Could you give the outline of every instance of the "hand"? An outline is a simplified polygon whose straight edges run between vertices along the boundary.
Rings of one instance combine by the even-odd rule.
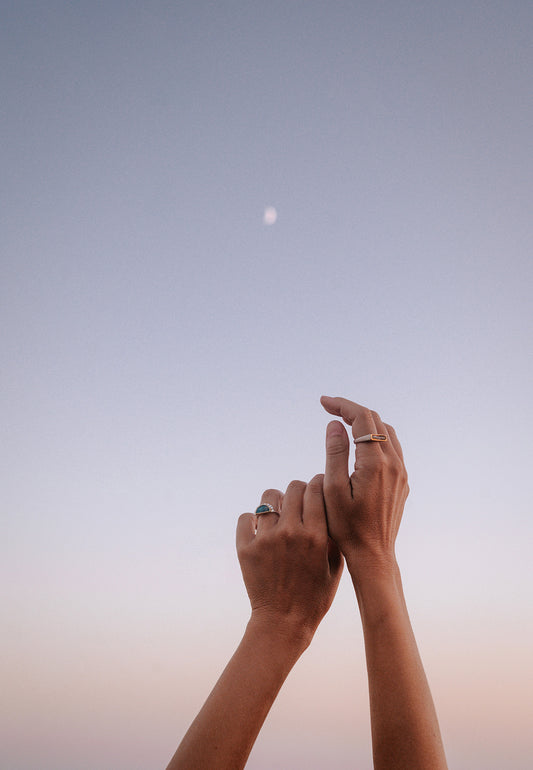
[[[279,633],[300,634],[309,644],[318,625],[331,605],[341,576],[343,561],[338,549],[328,536],[323,493],[323,475],[314,477],[308,484],[298,481],[291,481],[284,496],[279,490],[267,490],[262,497],[262,503],[269,503],[279,512],[257,515],[247,513],[240,516],[237,528],[237,551],[252,610],[252,621],[263,624]]]
[[[214,770],[242,770],[261,727],[283,683],[296,662],[310,642],[318,624],[331,605],[341,574],[343,562],[340,552],[328,536],[323,495],[323,476],[317,476],[308,484],[292,481],[284,496],[276,489],[263,493],[262,502],[271,504],[278,513],[270,513],[258,516],[250,513],[241,515],[237,527],[237,550],[252,609],[252,615],[241,642],[196,718],[188,729],[167,770]]]
[[[348,470],[350,443],[345,427],[337,420],[328,424],[326,438],[326,469],[324,481],[324,492],[329,533],[344,554],[350,568],[354,558],[356,563],[370,560],[378,564],[390,565],[395,563],[394,544],[400,524],[404,506],[409,490],[401,447],[393,427],[384,424],[377,413],[343,398],[334,398],[322,396],[321,403],[328,413],[340,416],[351,427],[354,438],[371,433],[386,434],[387,442],[368,442],[357,444],[355,470],[350,476]]]

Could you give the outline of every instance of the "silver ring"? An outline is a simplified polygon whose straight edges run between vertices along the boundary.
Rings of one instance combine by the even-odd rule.
[[[368,434],[354,439],[354,444],[368,442],[385,442],[388,440],[386,435],[382,434]]]
[[[255,511],[255,514],[258,515],[270,513],[275,513],[279,515],[279,514],[274,508],[271,504],[269,504],[265,503],[258,506]]]

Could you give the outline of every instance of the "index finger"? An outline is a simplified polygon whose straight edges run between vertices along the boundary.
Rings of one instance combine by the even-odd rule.
[[[322,396],[320,400],[322,405],[328,413],[339,416],[348,424],[352,426],[352,433],[354,438],[371,433],[377,433],[376,424],[371,410],[347,399],[339,397]]]

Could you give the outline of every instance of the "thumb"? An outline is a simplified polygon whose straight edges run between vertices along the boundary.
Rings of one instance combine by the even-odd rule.
[[[349,482],[348,466],[350,446],[349,440],[345,429],[342,423],[338,421],[333,421],[328,424],[326,432],[326,464],[324,480],[324,486],[325,490],[335,488],[340,489],[344,489]]]

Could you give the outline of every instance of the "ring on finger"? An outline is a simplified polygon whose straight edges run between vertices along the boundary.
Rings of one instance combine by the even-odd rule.
[[[354,439],[354,444],[370,442],[386,442],[388,439],[386,435],[384,434],[371,433]]]
[[[267,503],[263,503],[256,508],[255,513],[256,515],[260,515],[270,513],[275,513],[279,516],[279,512],[275,510],[273,506],[272,505]]]

